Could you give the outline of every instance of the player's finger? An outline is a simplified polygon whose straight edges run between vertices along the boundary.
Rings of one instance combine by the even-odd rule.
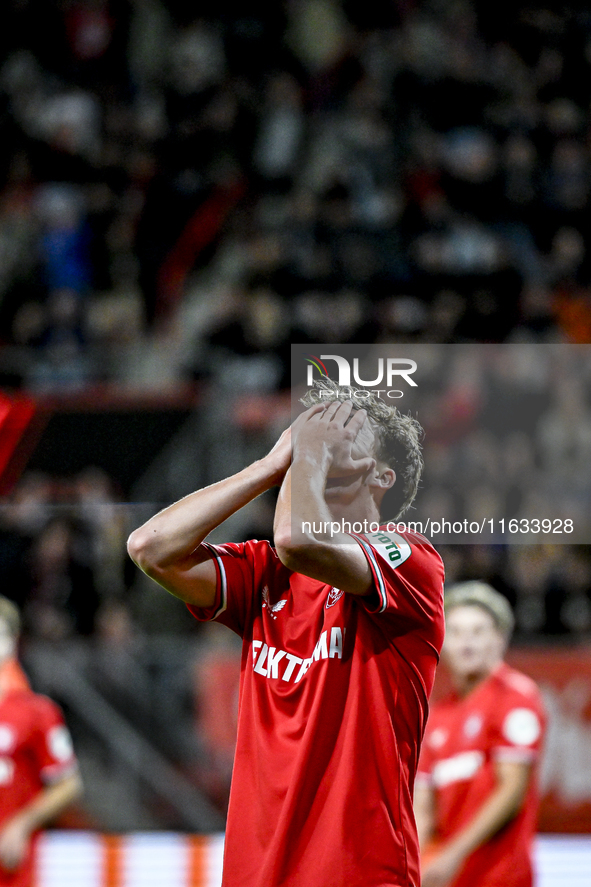
[[[356,409],[348,424],[352,429],[357,431],[361,428],[368,418],[366,410],[363,408]]]
[[[322,402],[318,402],[320,403],[315,404],[306,411],[303,415],[310,416],[315,415],[315,414],[324,412],[326,410],[327,404]]]
[[[353,404],[351,400],[346,400],[344,401],[338,401],[334,403],[336,407],[332,412],[328,418],[333,421],[338,421],[344,425],[347,424],[353,408]]]
[[[339,408],[340,405],[340,401],[331,401],[326,404],[322,415],[317,417],[319,421],[326,423],[331,422]]]
[[[299,414],[293,422],[291,427],[298,427],[307,421],[315,415],[324,412],[325,407],[325,403],[318,403],[308,408],[303,412]]]
[[[376,462],[374,458],[370,457],[365,457],[358,460],[354,460],[355,469],[361,472],[366,473],[373,470],[375,468]]]

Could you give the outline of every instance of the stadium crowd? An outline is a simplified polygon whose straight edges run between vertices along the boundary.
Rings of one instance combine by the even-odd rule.
[[[590,341],[590,266],[585,220],[591,192],[588,129],[591,16],[584,7],[508,4],[494,9],[479,1],[388,3],[328,0],[240,6],[229,0],[200,6],[198,17],[185,3],[154,0],[9,0],[1,10],[0,128],[3,177],[0,206],[0,368],[3,381],[41,389],[78,387],[100,379],[138,380],[138,355],[163,328],[177,348],[170,372],[178,377],[208,374],[224,352],[263,359],[272,385],[287,383],[285,351],[289,341]]]
[[[591,264],[585,220],[591,194],[587,115],[591,98],[591,14],[582,8],[503,4],[503,14],[481,2],[360,3],[355,0],[309,0],[244,8],[228,0],[200,7],[198,16],[183,3],[154,0],[9,0],[1,9],[0,125],[3,178],[0,195],[0,373],[1,384],[40,392],[80,390],[102,381],[141,385],[191,379],[271,393],[289,387],[289,342],[391,343],[582,343],[591,341]],[[120,555],[128,521],[108,478],[91,471],[74,479],[26,476],[3,511],[3,543],[15,568],[29,631],[44,636],[93,633],[103,600],[118,598],[131,580]],[[556,498],[557,491],[537,482],[549,466],[566,466],[560,496],[575,509],[588,495],[579,467],[588,463],[590,409],[586,388],[556,382],[552,407],[528,433],[499,442],[477,423],[463,425],[460,449],[454,449],[438,416],[430,417],[426,446],[432,506],[448,506],[453,458],[467,459],[482,503],[494,515],[510,500],[511,514],[523,514],[525,491],[536,489],[535,509]],[[459,547],[449,549],[449,569],[463,579],[487,565],[516,606],[521,634],[591,630],[588,551],[519,547],[489,551]],[[457,418],[481,414],[478,386],[469,391],[451,380],[446,402]],[[536,395],[531,378],[497,378],[497,393],[511,393],[515,410]],[[576,414],[580,435],[572,446],[561,431]],[[54,611],[66,601],[67,618]]]

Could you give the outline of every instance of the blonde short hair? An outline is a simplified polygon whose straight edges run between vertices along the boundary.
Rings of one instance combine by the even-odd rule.
[[[452,586],[445,594],[444,604],[446,613],[457,606],[477,606],[483,609],[492,617],[499,632],[508,639],[513,631],[515,620],[510,604],[504,596],[487,583],[480,581],[468,581]]]
[[[12,601],[5,597],[0,595],[0,619],[5,622],[12,637],[16,639],[19,636],[21,628],[21,619],[19,609]]]
[[[421,424],[410,415],[404,415],[394,406],[388,405],[374,395],[354,386],[340,386],[328,377],[315,380],[313,386],[300,401],[307,407],[320,403],[351,400],[355,409],[364,409],[372,421],[377,440],[377,448],[376,455],[390,467],[396,470],[397,480],[393,488],[387,495],[387,506],[393,510],[392,518],[397,519],[407,511],[416,496],[424,464],[422,456],[421,440],[424,433]]]

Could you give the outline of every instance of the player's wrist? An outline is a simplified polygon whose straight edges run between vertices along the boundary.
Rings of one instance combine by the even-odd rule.
[[[261,473],[263,483],[265,484],[265,488],[269,489],[274,486],[280,486],[286,474],[289,467],[289,463],[279,459],[271,453],[264,457],[254,464],[254,468]]]
[[[312,474],[325,479],[328,475],[332,462],[330,455],[326,447],[322,446],[317,446],[313,448],[308,447],[294,450],[292,465],[293,472],[304,471],[308,474]]]
[[[320,493],[324,490],[327,482],[329,465],[325,464],[322,460],[317,461],[309,455],[305,455],[294,460],[291,467],[292,477],[292,498],[297,496],[297,490],[304,495],[306,491]]]

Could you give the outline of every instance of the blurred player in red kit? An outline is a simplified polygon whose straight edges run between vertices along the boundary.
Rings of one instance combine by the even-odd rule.
[[[48,698],[32,692],[26,678],[15,657],[20,625],[18,609],[10,600],[0,596],[0,887],[32,887],[35,843],[40,830],[50,822],[77,798],[82,789],[70,737],[59,708]]]
[[[537,769],[545,727],[545,714],[539,690],[532,680],[502,661],[513,626],[513,617],[507,599],[483,582],[466,582],[453,587],[445,596],[446,634],[443,654],[456,690],[432,708],[423,744],[415,794],[415,811],[422,847],[433,846],[425,855],[422,887],[531,887],[533,880],[531,856],[538,808]]]
[[[386,491],[399,492],[392,516],[402,513],[414,499],[422,467],[418,422],[375,398],[358,399],[356,390],[322,379],[303,401],[308,409],[297,418],[268,455],[233,476],[188,496],[153,517],[131,535],[128,546],[131,556],[147,574],[184,601],[199,620],[216,619],[243,637],[237,744],[227,823],[223,883],[227,887],[419,887],[418,841],[412,806],[413,784],[436,664],[443,638],[443,566],[438,553],[423,537],[380,527],[380,507]],[[274,548],[266,540],[213,546],[203,540],[223,521],[273,485],[280,485],[274,525]]]

